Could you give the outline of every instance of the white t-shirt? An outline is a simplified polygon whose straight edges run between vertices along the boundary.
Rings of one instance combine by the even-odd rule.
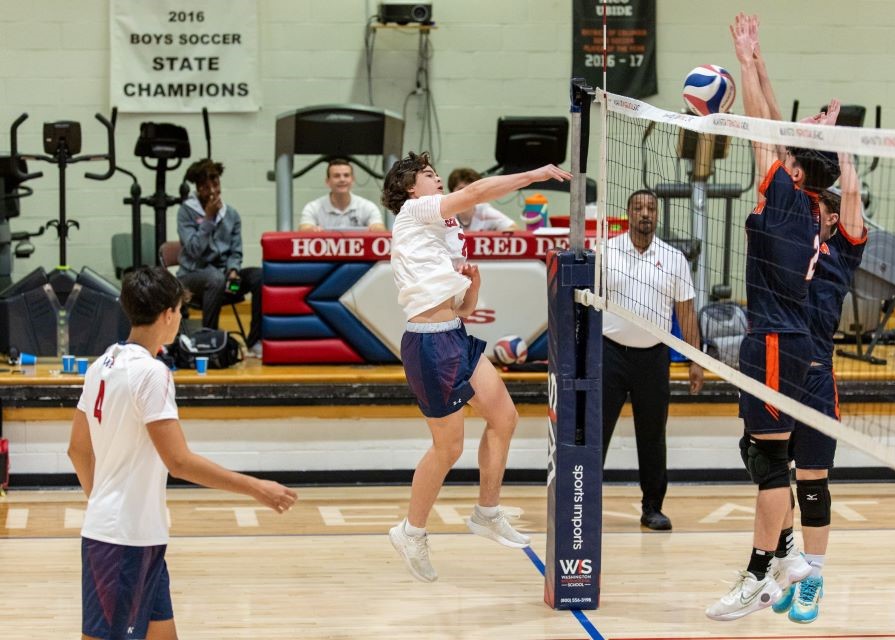
[[[472,281],[456,271],[466,260],[466,246],[464,236],[456,218],[443,219],[440,210],[441,194],[406,200],[396,218],[392,232],[391,261],[398,293],[398,301],[408,319],[438,305],[451,298],[461,298]]]
[[[693,299],[695,294],[688,262],[682,252],[655,237],[645,252],[641,253],[632,243],[628,232],[607,240],[604,250],[607,295],[608,299],[670,332],[674,303]],[[607,311],[603,319],[603,335],[620,344],[631,347],[642,348],[655,346],[659,341],[652,335],[635,325]]]
[[[319,226],[325,230],[348,229],[366,229],[373,223],[383,224],[383,219],[381,211],[373,202],[354,194],[350,194],[350,202],[347,208],[342,210],[334,206],[328,194],[308,203],[303,209],[300,221],[301,225],[309,224]]]
[[[511,228],[515,224],[513,220],[488,203],[475,204],[473,215],[468,226],[463,226],[462,220],[460,223],[464,230],[473,231],[500,231]]]
[[[82,537],[110,543],[131,546],[150,546],[166,544],[169,539],[165,495],[168,472],[149,435],[146,425],[154,421],[178,418],[173,378],[167,367],[141,346],[134,344],[114,344],[91,365],[86,373],[82,393],[77,407],[87,415],[95,460],[94,481],[81,532]]]

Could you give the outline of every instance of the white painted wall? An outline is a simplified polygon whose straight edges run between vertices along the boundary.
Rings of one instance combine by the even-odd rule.
[[[500,115],[550,115],[567,113],[571,14],[568,0],[434,0],[432,84],[442,130],[439,168],[445,175],[456,165],[486,168],[493,163],[495,121]],[[256,114],[215,114],[212,121],[215,156],[226,164],[225,197],[243,216],[247,265],[260,262],[260,235],[275,226],[275,193],[264,174],[273,167],[274,120],[280,112],[315,104],[367,101],[363,51],[363,27],[375,4],[372,0],[258,0],[264,109]],[[8,125],[24,110],[31,116],[21,134],[22,150],[40,150],[42,122],[69,119],[82,122],[85,151],[103,150],[104,134],[92,114],[108,113],[109,25],[107,0],[0,0],[0,150],[8,149]],[[762,16],[763,46],[785,113],[795,98],[814,109],[834,94],[854,104],[884,105],[883,126],[895,123],[895,48],[891,44],[895,15],[891,0],[854,0],[846,5],[830,0],[809,3],[754,0],[747,7]],[[389,420],[337,424],[312,420],[298,429],[295,424],[193,421],[186,427],[197,450],[235,468],[255,470],[412,468],[428,443],[421,420]],[[680,109],[679,88],[685,73],[698,64],[711,63],[736,68],[726,25],[743,4],[700,0],[661,0],[658,4],[659,94],[648,101],[664,108]],[[100,166],[81,164],[69,172],[69,216],[81,221],[68,246],[71,266],[85,265],[111,276],[110,235],[130,229],[129,211],[121,202],[129,187],[124,178],[98,184],[82,177]],[[720,468],[739,467],[736,441],[741,427],[737,419],[672,419],[669,428],[670,468],[704,468],[708,461]],[[414,88],[417,38],[385,29],[377,35],[373,72],[375,105],[400,112],[406,94]],[[8,422],[3,432],[12,440],[14,473],[70,472],[65,452],[68,424]],[[200,116],[122,115],[119,119],[117,142],[123,165],[136,172],[149,193],[153,177],[129,154],[142,120],[174,121],[188,127],[197,149],[203,149]],[[52,166],[34,164],[46,177],[32,183],[36,195],[23,201],[23,216],[12,221],[13,230],[32,229],[57,215],[56,173]],[[513,468],[542,468],[546,457],[543,420],[523,419],[509,461]],[[630,419],[621,420],[608,462],[610,469],[636,467]],[[54,267],[58,256],[54,238],[37,238],[34,257],[15,263],[19,277],[37,266]],[[323,193],[323,168],[317,169],[295,183],[296,215],[302,203]],[[420,125],[413,99],[407,113],[405,149],[418,150]],[[876,464],[844,449],[836,456],[843,467]],[[361,176],[357,193],[378,201],[378,184]],[[470,442],[460,466],[473,467],[477,426],[470,426]],[[567,203],[553,195],[550,211],[560,214]],[[522,204],[512,198],[503,209],[517,215]],[[175,209],[168,216],[169,238],[175,233]],[[169,191],[175,191],[177,179],[172,176]]]
[[[434,0],[432,85],[442,129],[442,146],[438,168],[445,174],[460,164],[484,169],[492,164],[495,122],[500,115],[549,115],[566,113],[570,62],[571,4],[565,0]],[[224,196],[243,215],[247,265],[260,262],[260,233],[275,228],[275,187],[264,178],[273,163],[274,122],[278,113],[312,104],[366,101],[363,53],[363,27],[375,4],[372,0],[259,0],[260,52],[264,107],[259,113],[215,115],[212,122],[215,156],[227,165]],[[107,0],[0,0],[0,149],[8,149],[8,125],[24,110],[31,116],[22,132],[22,149],[40,150],[40,125],[45,121],[69,119],[82,122],[85,152],[104,148],[103,132],[92,116],[97,111],[108,114],[109,25]],[[785,111],[796,97],[813,109],[835,94],[850,102],[885,105],[883,124],[895,122],[895,49],[890,45],[895,16],[890,0],[855,0],[847,4],[826,0],[810,3],[755,0],[747,8],[762,15],[763,46]],[[726,25],[743,4],[700,0],[661,0],[658,4],[659,94],[649,100],[662,108],[680,108],[679,88],[684,74],[697,64],[712,63],[736,68]],[[82,223],[69,244],[69,263],[76,268],[86,265],[111,276],[110,235],[130,229],[129,212],[121,203],[129,185],[123,177],[104,184],[85,180],[82,172],[99,168],[81,164],[70,171],[69,215]],[[377,35],[373,74],[375,105],[400,111],[406,94],[413,89],[417,39],[386,29]],[[196,147],[203,148],[200,116],[131,116],[120,116],[117,140],[123,165],[139,174],[146,192],[152,188],[150,173],[128,155],[142,120],[175,121],[188,127]],[[32,229],[57,215],[56,171],[49,165],[34,166],[47,174],[33,184],[36,194],[23,202],[23,216],[13,221],[13,230]],[[58,257],[54,238],[39,238],[33,258],[17,262],[15,274],[21,276],[38,266],[54,267]],[[318,168],[295,183],[295,208],[323,192],[323,168]],[[419,149],[419,126],[414,99],[410,101],[404,149]],[[357,193],[378,201],[378,184],[362,177]],[[557,195],[551,198],[551,212],[562,213],[568,203]],[[521,202],[512,198],[503,209],[517,216]],[[174,208],[168,215],[169,237],[174,236]]]
[[[265,471],[412,470],[431,443],[423,419],[403,418],[399,419],[332,420],[321,419],[240,421],[212,420],[188,420],[183,424],[192,449],[223,465],[238,470]],[[668,426],[668,469],[736,469],[742,466],[737,443],[742,433],[742,422],[735,418],[671,417]],[[10,439],[12,474],[74,473],[66,454],[70,424],[65,422],[36,422],[6,421],[3,435]],[[520,420],[510,452],[508,469],[544,469],[547,457],[546,418],[525,417]],[[614,435],[606,467],[610,469],[638,469],[632,418],[621,418]],[[477,448],[484,424],[479,418],[469,418],[465,450],[456,468],[472,469],[477,467]],[[881,466],[874,459],[839,444],[836,463],[838,467],[856,467]]]

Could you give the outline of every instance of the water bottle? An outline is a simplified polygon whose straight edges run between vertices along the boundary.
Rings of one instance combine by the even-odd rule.
[[[548,202],[546,197],[539,193],[537,193],[529,197],[525,198],[525,205],[521,217],[528,231],[533,231],[539,228],[547,226],[547,206]]]

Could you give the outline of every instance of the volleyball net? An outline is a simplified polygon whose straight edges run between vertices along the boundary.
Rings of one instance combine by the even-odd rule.
[[[891,402],[895,400],[895,333],[891,319],[895,296],[895,195],[892,190],[895,161],[895,130],[768,121],[727,114],[699,117],[662,110],[635,99],[597,92],[589,141],[600,149],[590,166],[597,166],[598,210],[594,291],[576,290],[576,301],[625,319],[669,346],[677,353],[783,413],[895,468],[895,429]],[[836,327],[828,346],[838,388],[838,398],[819,397],[806,387],[784,394],[738,370],[739,346],[745,334],[746,219],[761,199],[757,190],[766,176],[757,174],[752,142],[774,145],[783,154],[788,147],[833,152],[841,159],[842,176],[830,192],[822,194],[820,209],[839,210],[841,223],[849,210],[862,215],[867,234],[860,265],[842,273],[853,276],[841,311],[828,286],[816,301],[804,300],[810,327],[821,317]],[[629,198],[640,190],[652,193],[658,202],[656,237],[684,254],[689,265],[701,338],[699,348],[687,343],[661,310],[653,308],[654,288],[667,280],[653,278],[650,274],[665,267],[653,256],[651,264],[632,264],[615,251],[610,237],[643,222],[630,211]],[[773,241],[779,253],[797,250],[796,239],[753,237],[753,242]],[[816,367],[825,363],[813,352],[786,354]],[[839,420],[817,409],[838,401],[841,408]],[[829,259],[832,240],[819,244],[819,260]],[[770,272],[785,270],[785,258],[777,265],[770,260],[761,267]],[[832,277],[819,269],[814,278]],[[835,233],[845,233],[840,223]]]

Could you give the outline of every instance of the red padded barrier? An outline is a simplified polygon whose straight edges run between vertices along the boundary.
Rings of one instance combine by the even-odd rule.
[[[263,340],[263,364],[319,364],[342,363],[361,363],[365,361],[353,349],[340,339],[333,338],[329,339],[305,340]]]
[[[262,314],[267,315],[305,315],[315,313],[305,302],[306,295],[313,290],[314,286],[270,286],[264,285],[262,289]]]

